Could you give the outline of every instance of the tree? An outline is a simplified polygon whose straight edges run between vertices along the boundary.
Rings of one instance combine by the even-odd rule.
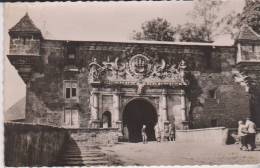
[[[161,18],[157,18],[149,21],[144,22],[141,27],[142,31],[140,32],[134,31],[133,37],[132,38],[136,40],[146,40],[165,41],[173,41],[175,40],[174,36],[175,36],[176,31],[166,19]]]
[[[218,26],[218,22],[217,21],[218,17],[218,13],[220,9],[220,7],[223,3],[223,1],[219,0],[196,0],[195,2],[194,0],[194,5],[193,9],[189,14],[193,22],[187,23],[181,26],[179,26],[178,31],[180,38],[181,41],[192,41],[201,42],[212,41],[215,34],[214,33],[216,30]]]
[[[231,34],[234,39],[237,35],[242,25],[245,24],[249,25],[255,31],[259,34],[260,34],[260,0],[246,0],[245,6],[243,9],[242,13],[231,13],[222,18],[219,22],[222,26],[222,30],[221,28],[222,33],[227,33]]]
[[[255,31],[260,34],[260,0],[246,0],[246,4],[240,17],[240,19],[239,23],[246,24],[250,26]],[[242,24],[238,25],[241,26],[241,25]]]
[[[208,38],[208,34],[204,26],[197,25],[193,23],[186,23],[186,24],[178,26],[177,30],[179,37],[179,41],[194,42],[209,42],[206,40],[210,40]]]

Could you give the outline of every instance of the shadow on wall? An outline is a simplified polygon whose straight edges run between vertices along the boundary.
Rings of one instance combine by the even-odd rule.
[[[4,143],[5,147],[4,156],[6,166],[46,166],[53,165],[56,161],[57,156],[59,155],[65,142],[68,137],[68,135],[65,129],[61,128],[44,125],[40,125],[20,123],[9,122],[4,124],[4,136],[5,140]]]
[[[188,113],[189,113],[189,119],[190,123],[189,127],[191,128],[195,127],[194,126],[192,121],[194,121],[193,113],[194,109],[198,107],[199,108],[203,108],[203,106],[200,102],[198,98],[203,93],[202,89],[199,85],[198,81],[194,75],[190,72],[188,73],[187,73],[185,77],[189,82],[189,84],[185,91],[186,93],[187,99],[191,102],[190,109]]]

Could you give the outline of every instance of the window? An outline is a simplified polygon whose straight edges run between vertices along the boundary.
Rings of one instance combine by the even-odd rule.
[[[24,46],[26,44],[26,40],[28,40],[24,37],[22,38],[23,44]]]
[[[79,127],[79,121],[78,110],[76,109],[65,109],[64,114],[64,122],[65,126],[74,127]]]
[[[211,127],[217,127],[218,123],[217,125],[217,119],[212,119],[211,122]]]
[[[209,92],[209,98],[213,98],[216,99],[216,90],[218,89],[213,89],[209,90],[208,94]]]
[[[68,57],[70,59],[75,59],[75,54],[69,54]]]
[[[248,44],[241,46],[241,54],[242,60],[250,61],[251,60],[260,60],[260,47],[259,45],[251,44]]]
[[[65,89],[65,94],[64,94],[66,99],[77,99],[77,82],[75,81],[65,81],[64,84],[65,84],[65,88],[64,91]]]

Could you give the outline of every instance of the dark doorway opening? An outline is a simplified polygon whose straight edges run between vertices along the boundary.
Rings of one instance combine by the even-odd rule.
[[[131,142],[138,142],[142,141],[142,139],[141,130],[143,125],[146,125],[146,130],[148,141],[156,140],[155,139],[155,133],[154,128],[157,122],[158,118],[156,111],[156,110],[151,103],[144,99],[135,99],[131,101],[126,105],[126,106],[123,113],[123,118],[124,134],[127,134],[128,141]]]
[[[110,128],[111,126],[111,113],[108,111],[107,111],[103,113],[102,116],[102,128]]]

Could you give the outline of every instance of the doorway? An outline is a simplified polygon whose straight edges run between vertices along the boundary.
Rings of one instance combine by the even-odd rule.
[[[143,125],[146,125],[146,130],[148,141],[152,141],[155,140],[155,133],[154,128],[158,120],[158,116],[157,115],[156,110],[152,104],[147,100],[142,98],[138,98],[131,101],[126,105],[124,110],[123,113],[123,131],[124,137],[128,139],[129,142],[138,142],[142,141],[141,130]]]

